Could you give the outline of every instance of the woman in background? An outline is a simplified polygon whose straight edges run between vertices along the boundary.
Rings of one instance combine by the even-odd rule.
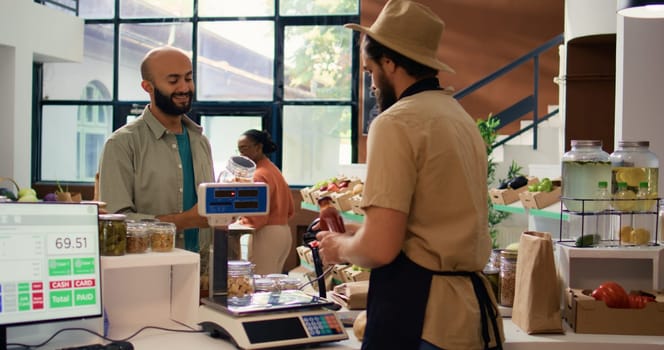
[[[277,146],[272,140],[269,132],[252,129],[243,133],[238,141],[238,150],[242,155],[251,159],[256,163],[256,170],[253,177],[254,182],[263,182],[269,185],[269,214],[262,216],[247,216],[240,219],[241,224],[253,227],[255,231],[249,238],[248,258],[255,266],[254,273],[261,274],[282,273],[283,266],[288,256],[292,246],[292,234],[287,220],[294,215],[294,203],[290,189],[285,179],[278,168],[271,161],[267,155],[277,150]]]

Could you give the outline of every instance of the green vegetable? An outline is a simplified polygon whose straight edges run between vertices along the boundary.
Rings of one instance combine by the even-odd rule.
[[[538,190],[538,184],[532,184],[528,186],[528,191],[531,192],[537,192]]]
[[[590,234],[588,235],[584,235],[580,236],[576,239],[575,246],[580,247],[589,247],[597,245],[600,242],[601,238],[598,234]]]

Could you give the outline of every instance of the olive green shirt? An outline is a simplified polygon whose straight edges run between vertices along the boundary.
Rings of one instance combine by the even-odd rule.
[[[168,214],[183,212],[183,171],[178,149],[178,145],[175,134],[166,129],[152,114],[147,106],[139,118],[115,131],[106,141],[102,154],[99,169],[99,200],[107,203],[107,210],[112,213],[125,213],[128,219],[138,220]],[[214,182],[214,174],[210,142],[202,133],[202,128],[183,114],[182,120],[189,137],[193,162],[195,185],[205,182]]]
[[[367,173],[361,205],[364,208],[371,206],[394,209],[407,214],[407,227],[402,249],[408,257],[419,265],[435,271],[474,271],[481,273],[490,255],[491,241],[488,231],[487,156],[483,140],[474,121],[453,97],[442,91],[424,91],[401,99],[374,119],[370,127],[367,144]],[[422,338],[439,347],[447,349],[482,349],[482,342],[479,306],[470,278],[457,276],[433,276],[424,322]],[[404,289],[404,302],[408,301],[408,286],[394,286]],[[490,289],[487,279],[484,284]]]

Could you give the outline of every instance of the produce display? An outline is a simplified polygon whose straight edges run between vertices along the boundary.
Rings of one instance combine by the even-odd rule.
[[[510,179],[502,181],[497,188],[500,189],[506,189],[508,188],[513,189],[517,189],[527,185],[528,183],[528,179],[524,176],[520,175]]]
[[[0,183],[7,182],[11,183],[17,192],[15,193],[12,189],[4,187],[0,187],[0,196],[4,196],[8,200],[12,201],[25,202],[35,202],[39,201],[37,194],[35,190],[31,188],[21,188],[12,178],[6,177],[0,177]]]
[[[592,291],[591,295],[595,300],[604,301],[607,306],[611,308],[623,308],[642,309],[650,302],[656,302],[654,295],[640,291],[636,291],[628,294],[622,286],[615,282],[609,281],[603,283],[597,288]]]
[[[548,178],[546,177],[541,180],[528,186],[528,191],[531,192],[551,192],[553,189],[553,182]]]
[[[330,197],[332,205],[340,211],[350,211],[353,207],[353,202],[357,202],[361,195],[363,188],[363,183],[359,178],[347,177],[339,174],[339,176],[320,181],[312,186],[301,189],[302,200],[313,205],[318,205],[318,200],[323,197]]]

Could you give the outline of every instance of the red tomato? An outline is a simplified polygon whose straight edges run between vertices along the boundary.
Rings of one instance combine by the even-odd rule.
[[[596,289],[591,294],[594,299],[604,301],[608,307],[615,308],[628,308],[629,304],[628,295],[622,286],[617,283],[613,282],[604,282]]]

